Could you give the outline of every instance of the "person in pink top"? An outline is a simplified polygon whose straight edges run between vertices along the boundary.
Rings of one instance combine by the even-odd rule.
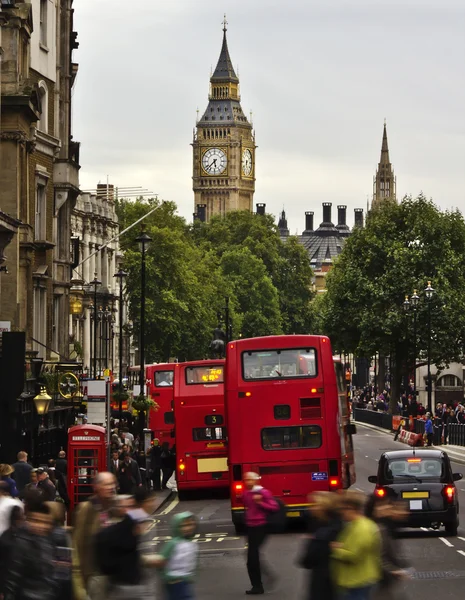
[[[246,595],[255,595],[264,594],[264,590],[261,575],[262,568],[260,562],[260,548],[266,539],[268,531],[267,526],[268,514],[279,510],[279,505],[268,490],[259,485],[260,477],[256,472],[247,472],[244,477],[244,484],[245,490],[243,494],[243,501],[245,509],[245,522],[247,530],[248,545],[247,558],[247,568],[252,587],[251,589],[246,591]],[[267,573],[270,583],[274,583],[275,577],[269,573]]]

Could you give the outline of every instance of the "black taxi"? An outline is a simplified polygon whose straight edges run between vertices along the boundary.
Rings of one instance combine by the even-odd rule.
[[[384,452],[379,459],[378,474],[368,477],[369,482],[376,484],[374,495],[379,498],[387,498],[405,501],[409,510],[408,519],[405,525],[409,527],[432,527],[437,528],[441,525],[445,526],[446,532],[450,535],[457,535],[457,530],[459,523],[459,506],[455,481],[462,479],[462,473],[453,473],[449,458],[446,452],[440,450],[428,449],[420,450],[411,449],[407,450]]]

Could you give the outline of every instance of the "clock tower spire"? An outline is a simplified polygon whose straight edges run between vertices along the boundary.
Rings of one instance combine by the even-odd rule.
[[[210,78],[210,89],[208,105],[202,117],[197,120],[193,143],[193,169],[194,215],[204,220],[209,220],[211,216],[218,214],[223,215],[232,210],[253,210],[253,198],[255,187],[255,139],[252,126],[243,112],[240,101],[239,79],[234,69],[229,53],[227,41],[227,23],[225,14],[223,24],[223,42],[218,62]]]

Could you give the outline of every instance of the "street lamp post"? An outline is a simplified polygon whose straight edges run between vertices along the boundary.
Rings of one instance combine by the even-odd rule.
[[[119,403],[119,415],[121,421],[122,419],[122,403],[123,383],[123,375],[122,371],[123,367],[123,281],[127,274],[125,271],[120,268],[118,272],[113,276],[119,278],[119,349],[119,392],[120,396]]]
[[[409,376],[409,364],[410,366],[409,357],[409,329],[407,325],[406,336],[406,359],[407,371],[406,376],[404,382],[405,394],[407,399],[408,394]],[[406,295],[403,305],[404,311],[407,313],[409,313],[411,305],[408,295]]]
[[[97,377],[97,330],[98,318],[97,295],[97,288],[101,283],[97,276],[97,273],[95,273],[94,278],[91,284],[94,288],[93,309],[93,333],[94,337],[93,342],[93,378],[96,379]]]
[[[431,373],[431,308],[431,303],[433,295],[435,290],[431,285],[431,281],[428,281],[428,285],[425,289],[425,294],[428,304],[428,340],[427,363],[427,385],[428,411],[432,413],[432,396]]]
[[[417,333],[417,312],[419,297],[415,288],[411,298],[411,302],[413,310],[414,320],[413,343],[413,359],[414,357],[413,365],[414,387],[414,398],[416,399],[417,390],[416,389],[416,355]]]
[[[145,231],[135,240],[139,243],[139,247],[141,254],[141,290],[140,313],[140,343],[139,347],[140,361],[140,369],[139,378],[140,392],[145,398],[145,315],[145,296],[146,274],[146,253],[151,239]]]

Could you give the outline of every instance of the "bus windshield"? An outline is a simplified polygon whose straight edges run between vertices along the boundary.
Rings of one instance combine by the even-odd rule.
[[[314,377],[317,375],[317,367],[316,352],[314,348],[299,348],[293,349],[254,351],[244,352],[242,355],[243,379],[248,381],[270,379],[285,378],[283,379]]]

